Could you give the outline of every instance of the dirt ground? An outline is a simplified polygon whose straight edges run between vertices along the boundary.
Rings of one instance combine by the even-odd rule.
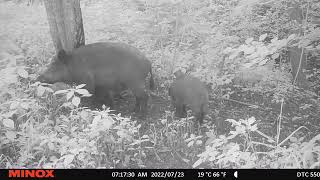
[[[229,123],[224,120],[228,119],[233,119],[237,120],[242,119],[246,119],[251,117],[255,117],[257,121],[259,131],[275,139],[277,132],[277,123],[279,122],[278,118],[280,114],[281,106],[278,104],[272,102],[261,95],[249,93],[244,93],[239,91],[231,96],[230,100],[215,98],[211,94],[210,103],[210,110],[209,117],[207,117],[205,123],[210,124],[214,123],[216,126],[215,130],[218,135],[224,134],[227,135],[232,128]],[[301,126],[305,127],[295,133],[294,137],[303,137],[307,140],[320,133],[319,116],[316,108],[307,111],[300,108],[301,104],[310,103],[307,99],[297,99],[290,99],[284,104],[282,113],[281,124],[280,142],[289,136],[293,132]],[[134,99],[132,96],[115,100],[115,107],[116,111],[137,121],[142,124],[141,134],[146,134],[150,133],[151,125],[159,124],[160,120],[165,118],[166,112],[173,112],[168,95],[167,97],[164,92],[162,96],[153,96],[149,102],[149,108],[147,117],[145,119],[140,116],[133,113],[132,110],[134,107]],[[150,153],[148,162],[147,167],[154,168],[191,168],[190,164],[183,161],[183,153],[172,154],[172,153],[159,153],[157,158],[153,153]],[[257,141],[262,142],[267,140],[256,134],[252,134],[252,138]],[[249,106],[251,105],[256,105],[256,108]],[[205,131],[201,133],[205,137]],[[178,121],[178,118],[173,119]],[[259,149],[262,151],[265,149]]]

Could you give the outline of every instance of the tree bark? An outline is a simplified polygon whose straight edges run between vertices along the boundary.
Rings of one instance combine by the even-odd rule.
[[[47,18],[49,23],[51,36],[57,53],[62,49],[69,52],[76,48],[77,48],[85,44],[84,30],[83,26],[82,15],[80,5],[80,0],[45,0],[44,2],[47,14]]]
[[[288,48],[289,58],[291,63],[293,79],[294,83],[299,87],[304,88],[309,88],[309,83],[307,80],[306,75],[304,71],[306,67],[306,60],[307,60],[305,52],[303,48],[304,47],[300,48],[296,46]],[[302,9],[297,6],[294,7],[288,10],[289,16],[291,20],[295,21],[299,24],[300,28],[297,30],[292,30],[291,33],[297,34],[301,36],[303,36],[302,26],[303,18],[303,14]]]

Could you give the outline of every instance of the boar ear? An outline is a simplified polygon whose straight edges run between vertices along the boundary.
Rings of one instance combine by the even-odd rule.
[[[67,62],[67,58],[68,56],[66,51],[62,49],[60,51],[59,49],[57,56],[58,60],[63,61],[61,62],[65,63]]]

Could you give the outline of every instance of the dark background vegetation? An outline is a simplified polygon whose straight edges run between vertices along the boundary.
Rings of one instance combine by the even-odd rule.
[[[123,42],[134,46],[143,52],[152,62],[157,88],[150,99],[147,119],[143,120],[128,110],[134,105],[130,92],[124,100],[117,100],[114,112],[106,108],[99,111],[87,109],[79,106],[80,97],[84,92],[82,86],[68,87],[58,84],[47,86],[35,83],[35,79],[51,60],[55,52],[50,35],[44,6],[40,0],[27,1],[8,0],[0,2],[0,157],[0,168],[16,168],[20,167],[37,168],[197,168],[201,167],[216,168],[319,168],[319,95],[320,3],[314,0],[279,0],[275,1],[257,0],[134,0],[81,0],[81,7],[84,26],[86,44],[102,41]],[[205,82],[210,90],[210,111],[203,129],[195,129],[193,117],[181,119],[174,117],[167,92],[168,87],[174,78],[173,73],[177,69],[183,69]]]

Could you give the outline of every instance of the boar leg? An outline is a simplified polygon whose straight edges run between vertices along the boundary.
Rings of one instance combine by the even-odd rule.
[[[183,104],[176,101],[175,103],[176,115],[177,117],[182,118],[183,116]]]
[[[188,116],[187,115],[186,106],[184,103],[182,106],[181,116],[184,117]]]
[[[132,88],[132,90],[136,98],[136,101],[134,111],[136,112],[140,112],[144,114],[147,112],[147,108],[148,96],[147,92],[145,92],[144,86],[140,86],[138,87]]]
[[[94,97],[95,101],[98,105],[100,107],[104,104],[109,106],[112,110],[114,107],[114,103],[113,98],[114,92],[110,89],[109,89],[102,87],[96,87]]]
[[[204,107],[206,105],[202,104],[194,104],[192,108],[193,114],[195,114],[195,117],[197,121],[201,124],[203,123],[203,120],[205,116]]]
[[[109,104],[110,109],[114,109],[114,96],[115,92],[111,90],[110,89],[107,93],[108,104]]]
[[[85,98],[85,101],[91,106],[96,106],[98,101],[99,101],[99,96],[97,96],[97,91],[96,93],[97,88],[95,86],[95,82],[92,74],[91,73],[87,73],[81,81],[77,82],[79,84],[85,84],[87,85],[83,87],[83,88],[88,90],[91,95],[92,93],[92,96],[88,97]],[[98,93],[99,95],[99,92]]]

